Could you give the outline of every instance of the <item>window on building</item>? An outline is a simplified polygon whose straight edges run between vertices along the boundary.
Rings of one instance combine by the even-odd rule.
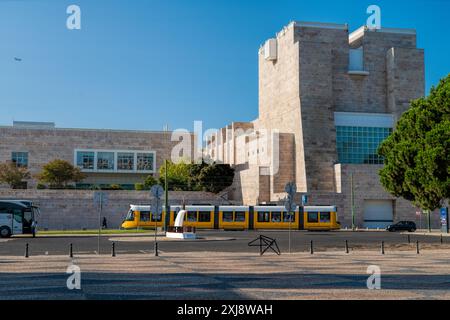
[[[11,159],[14,164],[18,167],[23,168],[27,168],[28,166],[28,152],[12,152],[12,155]]]
[[[149,153],[138,153],[137,156],[137,170],[140,171],[153,171],[153,166],[154,158],[153,154]]]
[[[134,153],[118,153],[117,158],[117,169],[119,170],[123,170],[130,171],[134,170]]]
[[[308,222],[311,223],[318,223],[319,221],[319,213],[317,212],[309,212],[307,216],[308,218]]]
[[[95,153],[93,152],[77,152],[77,165],[80,169],[87,170],[94,170],[94,165]]]
[[[349,71],[364,71],[364,56],[363,47],[359,47],[361,48],[354,49],[350,49],[349,54]]]
[[[360,127],[338,126],[336,127],[337,135],[337,148],[339,160],[340,163],[349,164],[384,164],[384,159],[376,153],[380,145],[392,132],[392,128]]]
[[[114,153],[112,152],[98,152],[97,155],[97,170],[105,170],[109,171],[114,170]]]

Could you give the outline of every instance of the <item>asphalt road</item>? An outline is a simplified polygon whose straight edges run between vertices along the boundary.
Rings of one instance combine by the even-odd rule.
[[[444,237],[444,246],[440,242],[440,237],[415,234],[409,235],[412,243],[408,245],[408,239],[406,234],[382,232],[316,232],[295,231],[291,232],[291,252],[302,252],[309,251],[311,241],[313,241],[315,252],[331,250],[344,250],[346,239],[349,244],[350,250],[380,250],[381,242],[385,242],[386,250],[415,250],[415,242],[419,241],[422,248],[450,248],[450,238]],[[259,248],[249,247],[248,243],[261,235],[267,236],[276,239],[281,252],[288,252],[289,244],[289,233],[285,231],[199,231],[198,236],[208,239],[233,239],[225,241],[159,241],[159,249],[162,255],[166,252],[258,252]],[[97,253],[98,241],[97,236],[69,237],[52,237],[31,238],[25,237],[12,238],[8,240],[0,239],[0,256],[24,256],[26,243],[29,243],[29,255],[64,255],[69,253],[69,247],[72,243],[74,254],[88,254]],[[126,241],[116,241],[116,254],[152,253],[154,248],[154,238],[150,236],[137,236],[131,235],[126,237]],[[100,238],[100,254],[109,254],[111,251],[113,235]]]

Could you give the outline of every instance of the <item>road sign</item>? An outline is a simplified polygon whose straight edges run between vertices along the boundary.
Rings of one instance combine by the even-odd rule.
[[[308,202],[308,196],[307,195],[303,195],[302,198],[302,205],[305,206]]]
[[[447,233],[449,233],[449,220],[448,222],[449,217],[448,208],[441,208],[440,212],[441,216],[441,220],[442,232]]]
[[[297,190],[296,184],[292,182],[288,183],[285,187],[285,191],[288,195],[293,197],[296,194]]]
[[[285,202],[285,208],[288,213],[295,212],[297,208],[297,204],[296,204],[292,201],[288,199]]]
[[[162,213],[162,203],[161,199],[155,198],[152,201],[151,206],[151,210],[153,214],[157,215],[161,215]]]
[[[151,193],[154,197],[159,199],[163,196],[164,192],[164,189],[159,185],[154,185],[151,189]]]

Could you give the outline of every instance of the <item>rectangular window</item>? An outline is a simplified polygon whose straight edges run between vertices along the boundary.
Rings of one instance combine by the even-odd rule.
[[[289,222],[291,219],[291,222],[295,222],[295,213],[290,213],[284,212],[283,215],[283,221],[285,222]]]
[[[95,153],[93,152],[77,152],[77,165],[80,169],[85,170],[94,170],[94,165]]]
[[[223,222],[233,222],[233,212],[223,212],[223,216],[222,218]]]
[[[141,211],[140,214],[140,221],[143,222],[150,222],[150,212],[148,211]]]
[[[153,168],[154,158],[153,154],[147,153],[138,153],[137,156],[137,170],[140,171],[153,171]]]
[[[320,222],[323,223],[330,223],[331,221],[331,213],[329,212],[321,212],[320,215]]]
[[[187,221],[190,222],[197,222],[197,211],[188,211],[186,217],[187,217]]]
[[[238,222],[245,222],[246,218],[245,220],[245,212],[236,212],[235,215],[235,221]]]
[[[281,222],[281,212],[272,212],[272,217],[271,221],[277,223]]]
[[[383,157],[379,156],[377,152],[380,145],[392,132],[392,129],[388,128],[356,127],[336,126],[337,140],[337,147],[339,162],[345,164],[383,164],[384,160]]]
[[[158,215],[152,212],[151,216],[152,222],[161,222],[162,220],[162,214],[160,215]]]
[[[114,170],[114,153],[112,152],[98,152],[97,155],[97,170],[105,170],[110,171]]]
[[[258,212],[258,222],[264,222],[262,223],[270,222],[270,212]]]
[[[134,153],[118,153],[117,160],[117,168],[118,170],[129,171],[133,171],[134,169]]]
[[[199,222],[210,222],[211,220],[211,213],[209,212],[199,212]]]
[[[317,212],[309,212],[307,216],[308,216],[308,222],[311,223],[318,223],[319,221],[319,213]]]
[[[18,167],[23,168],[27,168],[28,166],[28,152],[12,152],[12,155],[11,159],[14,164]]]
[[[350,49],[349,54],[349,71],[364,71],[364,59],[363,48],[361,47],[357,49]]]

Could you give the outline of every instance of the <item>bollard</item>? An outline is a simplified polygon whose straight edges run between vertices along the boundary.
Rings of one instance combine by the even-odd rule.
[[[26,243],[25,256],[25,258],[29,258],[29,245],[30,244]]]
[[[156,257],[160,256],[159,255],[158,250],[158,244],[156,241],[154,248],[154,252]]]
[[[417,254],[420,254],[420,250],[419,241],[417,241],[416,244],[416,250]]]
[[[409,233],[407,237],[408,239],[408,244],[411,244],[411,239]]]
[[[345,246],[346,254],[349,254],[349,251],[348,240],[345,241]]]
[[[311,239],[310,246],[310,254],[313,255],[314,253],[313,241]]]
[[[74,244],[70,243],[69,253],[69,257],[72,258],[73,258],[73,245]]]
[[[440,243],[443,244],[443,236],[441,233],[440,238]]]
[[[381,254],[384,255],[385,254],[385,250],[384,241],[382,241],[381,246]]]
[[[115,242],[113,242],[112,245],[112,257],[116,257],[115,246]]]

